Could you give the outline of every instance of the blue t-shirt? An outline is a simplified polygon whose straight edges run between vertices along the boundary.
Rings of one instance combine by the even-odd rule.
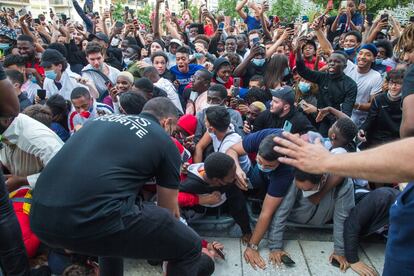
[[[247,17],[244,21],[245,24],[247,24],[248,30],[249,31],[256,29],[261,29],[262,27],[260,20],[257,20],[256,18],[249,15],[247,15]]]
[[[362,15],[358,12],[357,12],[352,16],[351,20],[355,26],[359,26],[362,27],[364,22],[364,19]],[[346,14],[342,14],[340,17],[339,24],[338,28],[339,28],[341,33],[346,32],[351,30],[349,26],[348,29],[349,30],[345,30],[347,19],[347,18]]]
[[[70,135],[70,132],[68,131],[62,126],[58,123],[54,122],[52,122],[50,128],[60,137],[63,142],[65,142],[69,139]]]
[[[414,183],[410,182],[406,187],[403,192],[399,195],[397,199],[390,209],[388,238],[385,255],[385,262],[383,276],[402,275],[413,275],[414,267],[414,241],[413,237],[414,229]]]
[[[268,184],[267,189],[267,194],[274,197],[284,197],[287,193],[291,184],[292,184],[294,176],[293,175],[293,167],[280,163],[278,167],[274,170],[268,173],[260,172],[262,176]],[[270,135],[276,135],[282,138],[283,129],[275,128],[269,128],[247,135],[243,140],[242,144],[244,149],[248,154],[253,153],[257,153],[261,142],[265,138]]]
[[[204,68],[203,66],[196,64],[189,64],[189,69],[187,73],[183,73],[179,71],[178,66],[176,65],[170,68],[170,72],[176,76],[176,79],[179,83],[178,93],[181,94],[184,90],[185,86],[186,86],[191,82],[191,78],[195,73],[197,71]]]

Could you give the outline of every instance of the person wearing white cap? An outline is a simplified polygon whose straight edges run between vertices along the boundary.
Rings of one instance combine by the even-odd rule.
[[[176,51],[178,48],[179,47],[183,46],[183,44],[180,40],[176,39],[171,39],[169,46],[169,50],[167,53],[168,58],[169,60],[168,69],[176,65]]]

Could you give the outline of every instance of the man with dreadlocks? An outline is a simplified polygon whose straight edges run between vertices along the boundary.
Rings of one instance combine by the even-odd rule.
[[[414,136],[414,120],[408,120],[408,118],[414,118],[414,108],[413,110],[414,102],[414,25],[413,23],[408,26],[405,29],[398,41],[395,47],[395,50],[399,57],[409,64],[411,64],[407,71],[406,75],[404,79],[402,90],[403,104],[403,115],[400,132],[401,137]]]

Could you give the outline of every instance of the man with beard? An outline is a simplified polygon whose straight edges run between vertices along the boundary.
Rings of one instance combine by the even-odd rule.
[[[237,51],[236,49],[237,54],[238,54],[244,58],[248,55],[250,51],[249,50],[247,47],[247,38],[245,34],[240,34],[236,36],[237,46]]]
[[[317,95],[317,108],[321,109],[330,106],[341,111],[347,115],[351,116],[357,93],[357,86],[354,80],[347,76],[343,72],[346,67],[346,57],[339,52],[335,52],[328,58],[328,72],[320,72],[311,70],[307,67],[305,62],[301,53],[300,47],[298,47],[296,51],[296,68],[299,75],[305,79],[319,85],[319,92]],[[326,136],[330,127],[336,120],[335,116],[331,115],[324,118],[324,120],[320,123],[319,128],[320,133],[324,136]]]
[[[20,35],[17,39],[17,47],[19,55],[23,57],[26,63],[26,74],[31,75],[32,81],[36,81],[39,85],[39,86],[43,86],[43,82],[44,74],[45,73],[44,68],[40,66],[40,59],[36,59],[36,53],[33,38],[27,35]]]
[[[314,130],[314,127],[303,113],[298,111],[294,104],[294,92],[291,87],[286,86],[276,90],[271,90],[272,96],[271,106],[270,109],[263,112],[255,119],[253,127],[253,132],[269,128],[281,128],[285,125],[286,121],[290,122],[292,124],[291,133],[298,133],[303,134],[310,130]]]
[[[178,220],[180,215],[177,201],[180,165],[180,155],[170,136],[166,132],[174,128],[177,120],[176,108],[169,99],[157,98],[147,102],[139,116],[114,115],[97,118],[88,124],[66,144],[41,175],[33,201],[30,220],[33,231],[48,245],[94,256],[100,256],[100,275],[123,275],[123,258],[159,260],[168,260],[167,275],[211,275],[214,270],[212,260],[201,252],[201,239],[196,233]],[[146,182],[154,178],[157,182],[157,206],[136,200],[138,193]],[[77,151],[78,162],[63,162]],[[203,267],[204,263],[210,268],[208,273],[198,274]],[[59,175],[66,175],[59,181],[52,181]],[[101,140],[103,134],[107,137]]]
[[[237,47],[237,40],[235,36],[228,36],[225,40],[225,52],[228,53],[236,53]]]

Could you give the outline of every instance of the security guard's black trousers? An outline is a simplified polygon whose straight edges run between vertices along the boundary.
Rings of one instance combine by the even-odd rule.
[[[84,239],[72,239],[69,237],[53,237],[43,233],[36,233],[41,240],[52,247],[68,249],[78,253],[100,257],[100,276],[114,276],[123,275],[123,258],[130,258],[152,260],[163,260],[168,261],[167,276],[191,276],[198,275],[201,252],[201,239],[193,230],[175,218],[165,209],[149,204],[144,204],[140,207],[135,207],[140,209],[136,214],[123,218],[124,229],[115,233],[97,238],[91,237]]]

